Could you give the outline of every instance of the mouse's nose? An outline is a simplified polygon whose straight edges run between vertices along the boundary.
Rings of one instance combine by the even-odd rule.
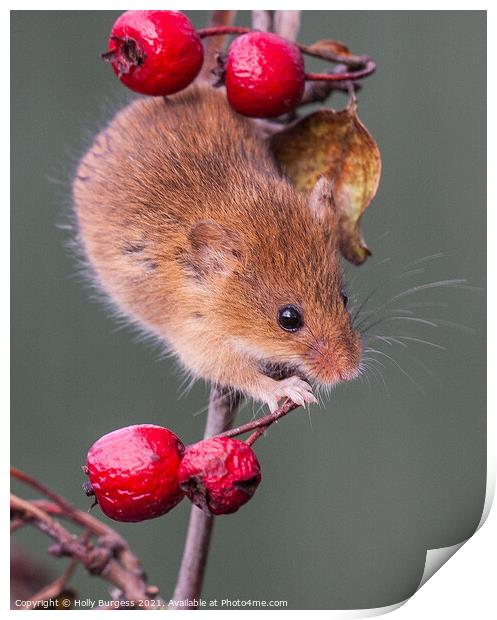
[[[324,339],[315,342],[309,353],[309,367],[314,378],[320,382],[326,384],[334,384],[343,381],[351,380],[357,377],[359,372],[361,353],[361,347],[359,339],[352,333],[351,337],[345,336],[335,341],[331,342]]]

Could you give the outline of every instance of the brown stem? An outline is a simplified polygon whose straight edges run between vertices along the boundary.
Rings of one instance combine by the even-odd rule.
[[[376,69],[376,65],[371,59],[366,62],[364,67],[356,71],[352,71],[344,73],[333,74],[327,73],[306,73],[305,76],[306,80],[313,81],[352,81],[364,78],[372,74]]]
[[[11,494],[10,499],[10,503],[11,511],[17,514],[21,514],[24,518],[29,520],[39,529],[56,541],[65,552],[81,561],[85,560],[87,551],[76,536],[72,534],[65,528],[41,509],[28,501]]]
[[[295,41],[297,37],[300,26],[300,15],[301,11],[297,10],[284,10],[282,11],[278,10],[274,12],[273,21],[273,25],[275,33],[284,38],[291,41]]]
[[[199,77],[202,80],[210,79],[212,71],[216,66],[216,54],[223,51],[225,44],[225,33],[221,32],[222,28],[231,27],[236,15],[236,11],[232,10],[215,10],[211,12],[208,28],[199,30],[201,38],[209,37],[204,44],[204,63]],[[202,35],[202,32],[209,31],[214,31],[214,35]]]
[[[299,407],[297,404],[287,399],[280,407],[273,412],[263,417],[218,434],[217,437],[235,437],[250,431],[258,429],[257,431],[257,435],[253,440],[252,435],[249,439],[252,444],[259,436],[261,436],[268,427],[291,411]]]
[[[58,555],[67,555],[80,562],[93,574],[98,574],[118,588],[124,598],[128,601],[142,601],[149,598],[148,589],[144,576],[128,569],[114,557],[112,543],[108,544],[102,537],[99,544],[92,546],[84,543],[38,506],[14,495],[10,495],[11,510],[15,515],[19,515],[57,542],[53,551]]]
[[[267,427],[266,426],[258,429],[248,437],[245,441],[245,442],[248,446],[252,446],[265,432]]]
[[[10,475],[20,481],[30,486],[59,505],[65,512],[70,513],[75,512],[78,510],[66,500],[33,477],[12,466],[10,468]]]
[[[58,597],[64,589],[72,576],[78,564],[78,560],[74,557],[69,563],[64,573],[49,584],[40,590],[30,598],[31,603],[36,603],[50,599],[54,599]]]
[[[40,493],[51,500],[60,507],[62,513],[68,518],[82,526],[88,528],[91,532],[97,536],[105,536],[108,540],[112,540],[116,551],[116,555],[127,569],[134,572],[138,575],[143,575],[143,570],[141,562],[138,558],[131,550],[126,540],[119,535],[116,531],[88,513],[79,510],[64,498],[50,489],[33,477],[11,466],[10,471],[11,476],[35,489]],[[18,527],[17,523],[14,528]]]
[[[213,517],[206,514],[195,506],[192,506],[182,560],[175,589],[172,598],[174,602],[169,609],[182,609],[190,602],[200,597],[214,521]],[[239,403],[239,398],[233,396],[217,387],[212,387],[204,436],[204,439],[221,433],[230,426]]]
[[[332,92],[338,90],[346,93],[350,93],[351,84],[354,91],[359,91],[362,85],[358,82],[322,81],[308,81],[305,85],[305,92],[299,104],[301,106],[318,102],[324,102],[330,96]],[[338,64],[327,73],[333,74],[344,73],[347,68],[343,65]]]
[[[251,10],[251,21],[252,29],[267,32],[273,31],[274,14],[274,10]]]
[[[202,28],[197,31],[201,39],[202,38],[213,37],[230,35],[234,35],[245,34],[253,31],[252,29],[244,27],[240,27],[227,25],[225,26],[217,26]]]

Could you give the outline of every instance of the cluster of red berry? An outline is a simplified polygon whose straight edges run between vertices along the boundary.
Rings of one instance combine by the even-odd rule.
[[[185,88],[196,78],[203,64],[204,56],[201,38],[218,34],[219,30],[214,28],[197,31],[185,15],[177,11],[155,10],[131,10],[122,14],[116,21],[111,31],[108,50],[102,57],[111,63],[115,72],[123,83],[132,90],[147,95],[163,96],[175,93]],[[227,98],[233,108],[240,113],[250,117],[275,117],[290,111],[299,103],[304,92],[305,82],[305,71],[303,55],[297,46],[285,39],[274,34],[254,31],[244,33],[233,41],[229,48],[220,72],[226,87]]]
[[[90,481],[83,485],[87,494],[95,497],[103,512],[109,517],[118,521],[135,522],[157,517],[166,513],[179,503],[185,495],[206,513],[216,515],[233,513],[252,497],[261,480],[261,470],[257,457],[249,445],[242,441],[222,436],[213,437],[185,447],[179,438],[169,429],[149,424],[141,424],[118,429],[98,439],[88,451],[86,466],[82,467]]]

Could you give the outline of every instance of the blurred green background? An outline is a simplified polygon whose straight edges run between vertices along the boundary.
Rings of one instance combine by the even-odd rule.
[[[416,285],[451,278],[465,278],[476,289],[425,289],[395,304],[425,319],[439,319],[437,328],[416,321],[388,320],[373,330],[380,335],[402,334],[441,344],[445,351],[408,340],[408,348],[378,342],[374,345],[396,361],[377,355],[379,372],[335,390],[324,406],[294,412],[256,445],[265,476],[254,500],[233,516],[218,518],[204,589],[204,598],[284,599],[290,608],[357,608],[390,605],[414,593],[423,571],[426,549],[452,545],[470,536],[479,521],[485,493],[485,121],[486,29],[484,12],[304,11],[300,40],[308,43],[321,38],[343,39],[355,53],[369,53],[379,65],[359,95],[359,113],[383,151],[383,176],[378,194],[363,220],[364,233],[374,255],[363,268],[347,268],[351,292],[361,298],[389,278],[368,303],[370,309],[383,305],[392,295]],[[188,444],[202,435],[208,389],[200,384],[179,399],[181,378],[173,363],[110,318],[104,306],[91,300],[92,293],[79,275],[77,262],[68,248],[71,174],[93,135],[131,96],[99,57],[117,13],[104,11],[17,11],[12,13],[12,463],[33,474],[85,510],[90,504],[81,492],[81,469],[88,447],[102,434],[129,423],[148,422],[172,427]],[[190,505],[186,501],[164,518],[138,524],[115,524],[143,560],[152,584],[158,584],[165,599],[171,595],[180,559]],[[59,573],[64,562],[46,556],[47,539],[26,529],[14,538]],[[107,597],[104,583],[79,571],[74,580],[80,596]],[[187,12],[197,27],[206,23],[207,12]],[[255,411],[250,403],[239,415],[240,422],[249,420]],[[340,108],[346,100],[339,94],[329,104]],[[420,258],[440,253],[444,256],[412,264]],[[237,22],[246,25],[250,16],[242,11]],[[14,490],[28,497],[30,492],[14,483]],[[322,66],[311,59],[306,65],[314,71]]]

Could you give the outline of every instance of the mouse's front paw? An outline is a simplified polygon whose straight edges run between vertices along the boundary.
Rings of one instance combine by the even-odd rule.
[[[287,398],[291,400],[295,403],[301,406],[305,406],[305,403],[318,403],[312,392],[312,387],[305,381],[296,376],[293,376],[280,381],[276,381],[271,393],[267,396],[266,400],[271,412],[275,411],[278,407],[278,402],[283,399]]]

